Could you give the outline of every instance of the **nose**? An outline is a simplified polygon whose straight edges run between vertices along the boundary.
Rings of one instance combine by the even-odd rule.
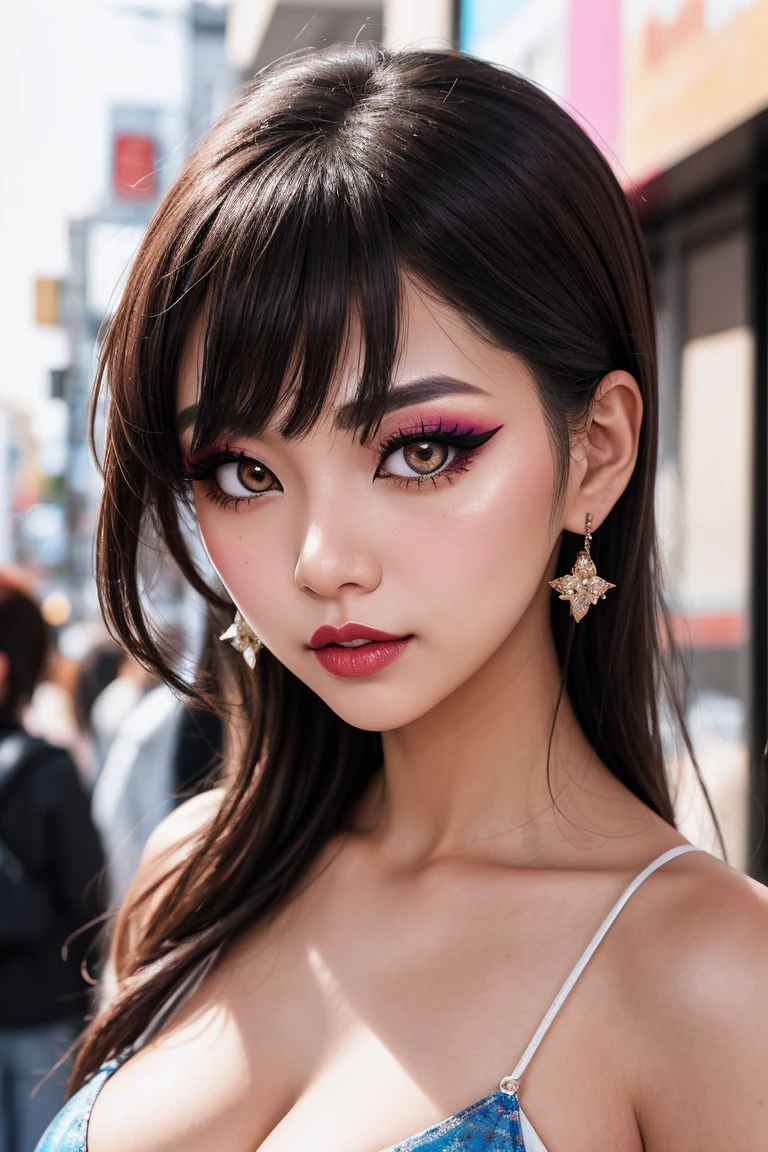
[[[371,550],[364,544],[362,535],[351,526],[344,528],[314,519],[310,524],[303,539],[294,573],[294,582],[300,590],[319,597],[332,598],[344,591],[370,592],[377,588],[381,580],[381,565]]]

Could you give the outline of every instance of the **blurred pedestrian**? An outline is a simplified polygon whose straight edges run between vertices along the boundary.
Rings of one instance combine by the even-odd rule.
[[[178,804],[180,797],[187,798],[208,786],[221,763],[222,729],[220,720],[212,714],[185,706],[164,684],[151,689],[125,718],[110,748],[93,793],[92,813],[106,851],[109,903],[113,908],[121,904],[136,873],[146,843],[154,829]]]
[[[72,1044],[81,1026],[88,1003],[88,989],[80,970],[94,933],[74,934],[103,911],[96,880],[104,858],[78,772],[68,752],[24,731],[21,715],[42,673],[49,646],[48,629],[32,596],[17,580],[0,571],[0,1152],[30,1152],[65,1097],[63,1070],[43,1079]]]
[[[121,659],[115,676],[94,699],[90,712],[89,721],[95,745],[96,765],[96,779],[100,773],[112,743],[125,719],[129,716],[142,698],[158,681],[139,665],[129,654],[121,653]]]
[[[145,695],[125,718],[112,743],[93,792],[92,813],[107,855],[107,886],[110,906],[115,907],[121,903],[137,870],[144,846],[151,832],[173,808],[174,782],[172,772],[175,738],[175,718],[183,706],[165,685],[158,685]]]
[[[44,671],[20,717],[27,732],[67,751],[75,764],[87,792],[92,788],[95,771],[92,743],[89,737],[79,726],[76,715],[75,696],[81,661],[86,650],[82,642],[83,631],[76,626],[70,626],[53,637],[46,659]],[[83,647],[83,653],[76,648],[73,656],[71,639],[73,632]]]
[[[79,664],[73,694],[73,710],[78,727],[91,743],[91,751],[95,774],[103,759],[99,754],[97,734],[94,729],[94,717],[93,713],[95,702],[117,677],[123,660],[123,653],[113,641],[108,639],[91,646]]]

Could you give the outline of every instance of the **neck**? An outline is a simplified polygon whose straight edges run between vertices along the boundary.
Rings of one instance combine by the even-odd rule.
[[[369,810],[371,837],[405,867],[460,853],[498,856],[522,864],[552,861],[575,847],[593,846],[595,834],[603,841],[630,796],[597,757],[582,731],[565,692],[557,709],[561,672],[549,623],[549,601],[541,594],[495,655],[468,681],[426,715],[402,728],[383,733],[384,765],[383,783]]]

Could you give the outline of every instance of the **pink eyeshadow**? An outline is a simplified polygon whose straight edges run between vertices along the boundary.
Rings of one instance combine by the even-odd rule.
[[[468,419],[466,415],[456,416],[440,413],[423,418],[421,417],[399,424],[396,429],[397,434],[410,435],[422,433],[427,434],[436,432],[440,430],[443,434],[448,433],[458,436],[471,435],[480,435],[499,426],[497,421],[484,423]]]
[[[194,468],[202,462],[208,460],[217,455],[229,451],[228,445],[221,443],[214,443],[191,454],[185,454],[183,457],[183,468],[188,469]]]

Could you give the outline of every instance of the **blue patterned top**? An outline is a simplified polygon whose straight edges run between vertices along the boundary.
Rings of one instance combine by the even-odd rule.
[[[87,1152],[87,1131],[92,1107],[104,1083],[120,1065],[122,1061],[116,1058],[105,1063],[93,1077],[74,1095],[67,1102],[51,1123],[36,1146],[35,1152]]]
[[[467,1152],[512,1152],[513,1148],[524,1149],[524,1139],[521,1127],[519,1106],[516,1095],[500,1090],[472,1104],[448,1118],[383,1151],[386,1152]]]
[[[512,1152],[516,1148],[524,1150],[524,1139],[521,1126],[519,1105],[515,1094],[500,1090],[459,1111],[450,1117],[390,1147],[382,1152]],[[87,1131],[93,1105],[103,1085],[124,1061],[116,1058],[105,1063],[93,1077],[70,1099],[45,1132],[34,1152],[87,1152]]]

